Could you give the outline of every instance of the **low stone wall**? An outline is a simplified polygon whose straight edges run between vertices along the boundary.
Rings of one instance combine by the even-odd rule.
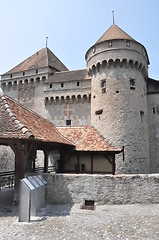
[[[109,204],[129,204],[140,203],[144,204],[153,203],[159,203],[159,174],[147,174],[125,175],[100,175],[78,174],[44,174],[44,177],[48,183],[46,187],[46,203],[56,203],[60,204],[71,203],[83,203],[84,200],[94,200],[96,205]]]

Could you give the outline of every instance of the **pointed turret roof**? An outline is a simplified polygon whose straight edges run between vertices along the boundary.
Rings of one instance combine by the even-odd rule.
[[[106,41],[118,39],[132,40],[135,41],[133,38],[126,33],[120,28],[117,25],[113,24],[112,24],[108,30],[102,35],[96,43],[96,44],[98,43],[102,43],[100,42]]]
[[[44,48],[42,49],[31,56],[25,60],[9,71],[5,74],[10,74],[12,73],[24,71],[33,69],[37,69],[41,68],[50,67],[54,68],[57,71],[66,71],[68,70],[66,66],[59,60],[49,48]]]

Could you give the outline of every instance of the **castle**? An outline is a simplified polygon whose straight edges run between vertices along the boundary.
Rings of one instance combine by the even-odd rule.
[[[116,25],[114,23],[86,53],[85,57],[87,65],[87,69],[69,71],[65,65],[47,48],[42,49],[6,73],[1,76],[1,87],[4,93],[21,103],[52,122],[60,129],[65,126],[72,128],[76,127],[93,126],[107,140],[110,145],[124,149],[123,153],[119,154],[116,158],[116,173],[159,173],[159,164],[158,160],[159,154],[159,106],[158,102],[159,94],[159,82],[148,77],[148,72],[149,58],[145,47],[140,43],[135,40]]]

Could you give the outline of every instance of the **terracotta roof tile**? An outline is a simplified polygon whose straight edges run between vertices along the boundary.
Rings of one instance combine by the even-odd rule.
[[[9,139],[15,138],[18,139],[24,139],[33,138],[40,141],[47,142],[51,142],[64,144],[73,145],[70,141],[65,138],[56,128],[53,124],[37,114],[23,106],[14,100],[9,97],[5,95],[1,94],[0,97],[0,139],[8,138]]]
[[[114,24],[112,25],[111,25],[109,29],[102,35],[96,43],[96,44],[98,43],[102,43],[100,42],[106,41],[118,39],[132,40],[135,41],[133,38],[126,33],[120,28],[116,25]]]
[[[105,151],[120,152],[121,150],[120,148],[116,148],[109,145],[104,137],[99,134],[96,129],[95,129],[91,126],[86,126],[82,127],[57,127],[57,128],[60,132],[63,135],[68,139],[75,144],[77,152],[78,151]]]
[[[9,74],[17,72],[22,72],[27,70],[36,69],[47,67],[52,67],[56,69],[58,71],[66,71],[68,70],[66,66],[52,53],[50,49],[46,48],[44,48],[42,49],[31,56],[9,71],[6,73],[4,74]]]

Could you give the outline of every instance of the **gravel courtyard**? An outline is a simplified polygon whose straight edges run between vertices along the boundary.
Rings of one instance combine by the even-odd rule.
[[[132,239],[148,239],[152,240],[154,239],[159,240],[159,205],[153,204],[155,205],[112,205],[96,206],[96,210],[81,210],[79,205],[47,205],[43,208],[42,208],[37,217],[32,218],[30,223],[18,223],[18,207],[0,207],[0,239],[31,240],[42,240],[46,239],[55,240],[90,240],[125,239],[131,240]]]

